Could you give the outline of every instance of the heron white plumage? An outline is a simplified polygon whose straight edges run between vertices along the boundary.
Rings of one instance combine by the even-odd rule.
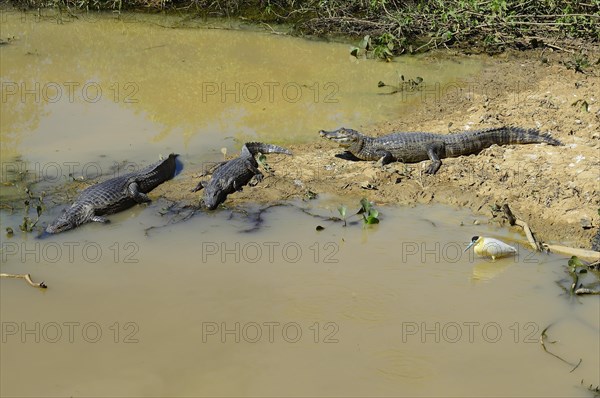
[[[474,251],[478,256],[485,257],[491,257],[493,261],[497,258],[513,255],[517,253],[517,249],[499,240],[492,238],[486,237],[474,236],[470,243],[464,251],[465,253],[470,247],[474,246]]]

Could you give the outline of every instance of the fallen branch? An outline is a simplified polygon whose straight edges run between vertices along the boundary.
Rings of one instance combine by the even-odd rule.
[[[600,291],[582,287],[575,289],[574,292],[577,295],[600,295]]]
[[[529,243],[532,248],[537,251],[547,250],[551,252],[571,256],[576,256],[584,259],[588,261],[596,262],[600,261],[600,252],[558,245],[542,244],[536,240],[532,232],[527,223],[515,217],[508,205],[509,204],[503,204],[502,209],[508,220],[511,226],[517,225],[522,227]]]
[[[43,281],[39,283],[35,283],[31,278],[30,274],[12,274],[0,273],[0,278],[9,278],[24,279],[30,286],[38,288],[43,288],[43,289],[47,288],[47,285]]]
[[[507,217],[511,226],[517,225],[523,228],[529,243],[533,249],[533,250],[538,251],[542,251],[542,246],[535,238],[532,232],[527,223],[515,217],[508,205],[509,204],[505,204],[501,207],[503,211]]]
[[[600,260],[600,252],[589,250],[569,247],[565,246],[557,245],[544,244],[543,247],[551,252],[571,256],[576,256],[585,260],[594,262]]]

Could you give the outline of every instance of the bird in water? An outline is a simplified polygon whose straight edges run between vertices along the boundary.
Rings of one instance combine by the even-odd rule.
[[[493,261],[497,258],[499,258],[516,254],[517,253],[517,249],[499,240],[492,238],[486,237],[474,236],[464,252],[466,252],[470,247],[474,246],[474,251],[478,256],[485,257],[491,257]]]

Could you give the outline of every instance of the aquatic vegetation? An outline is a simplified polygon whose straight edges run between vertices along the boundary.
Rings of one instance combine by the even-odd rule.
[[[367,198],[363,198],[360,202],[360,208],[355,215],[362,215],[363,225],[379,224],[379,212],[374,207],[373,202],[369,202]],[[347,206],[341,204],[337,209],[342,219],[337,219],[344,222],[344,227],[348,226],[347,225]]]
[[[573,281],[570,288],[570,293],[575,295],[590,294],[600,294],[600,277],[599,268],[600,262],[590,263],[584,261],[573,255],[568,262],[568,272]],[[591,276],[585,280],[584,279],[585,273]]]
[[[366,35],[358,45],[358,47],[352,47],[350,53],[352,55],[358,58],[362,56],[369,59],[384,59],[387,61],[391,61],[391,59],[394,55],[393,51],[395,46],[396,37],[389,33],[385,33],[372,39],[370,35]]]
[[[598,261],[591,263],[582,260],[576,256],[572,256],[569,260],[565,271],[568,275],[568,278],[564,278],[556,282],[569,296],[592,295],[600,295],[600,261]]]
[[[24,189],[28,197],[24,202],[24,214],[23,221],[19,228],[22,232],[28,233],[33,232],[45,208],[43,200],[46,192],[43,192],[37,196],[28,189]],[[32,208],[34,208],[36,213],[35,218],[31,217],[30,214]],[[12,229],[8,230],[7,227],[7,234],[11,233]]]
[[[357,214],[362,214],[364,224],[368,225],[373,224],[379,224],[379,213],[374,207],[373,202],[369,202],[366,198],[360,200],[361,208]]]
[[[396,87],[396,85],[387,84],[382,81],[378,82],[378,88],[387,87],[392,87],[392,92],[382,94],[393,94],[401,92],[412,92],[421,90],[423,87],[423,78],[418,76],[413,79],[405,79],[404,75],[398,73],[399,77],[399,83]]]

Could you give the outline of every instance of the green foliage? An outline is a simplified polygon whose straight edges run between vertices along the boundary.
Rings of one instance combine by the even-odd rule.
[[[493,14],[495,14],[499,16],[501,16],[508,10],[508,6],[507,1],[503,0],[494,0],[490,2],[489,3],[489,7]]]
[[[468,48],[479,45],[491,52],[497,52],[507,47],[525,48],[543,45],[545,39],[563,39],[580,38],[587,41],[600,42],[600,15],[598,11],[600,4],[597,0],[590,2],[583,1],[545,0],[534,2],[523,0],[512,1],[504,0],[479,1],[475,0],[425,1],[404,2],[389,0],[385,2],[370,1],[368,7],[361,8],[359,1],[350,1],[339,10],[334,10],[328,5],[318,11],[320,15],[329,15],[315,25],[314,20],[309,25],[310,30],[319,32],[368,35],[372,37],[370,50],[374,58],[390,59],[390,53],[395,55],[405,52],[419,52],[442,46],[458,44]],[[353,23],[347,22],[352,17]]]
[[[588,266],[588,264],[584,262],[577,257],[576,256],[572,256],[568,261],[568,265],[571,269],[572,273],[573,272],[575,271],[577,267],[582,267],[584,268]]]
[[[28,188],[25,191],[29,198],[24,201],[24,214],[23,221],[19,228],[22,232],[33,232],[45,208],[43,201],[45,194],[43,191],[41,195],[35,196]],[[29,216],[32,208],[35,208],[36,214],[35,219]],[[11,228],[9,232],[7,228],[7,233],[13,233]]]
[[[384,59],[389,61],[393,56],[394,43],[396,40],[395,36],[389,33],[384,33],[372,39],[370,35],[366,35],[356,47],[352,47],[350,52],[354,57],[364,56],[367,58]]]
[[[273,171],[269,164],[267,162],[267,157],[263,154],[261,153],[260,152],[256,158],[258,164],[264,168],[267,172],[271,172]]]
[[[583,294],[585,290],[585,294],[600,294],[599,286],[600,288],[600,272],[598,272],[597,264],[591,264],[578,258],[577,256],[572,256],[568,261],[567,272],[572,280],[568,290],[569,294]]]
[[[373,58],[390,60],[393,55],[394,43],[396,40],[395,36],[390,33],[386,32],[376,38],[374,41],[372,52],[373,54]]]
[[[379,213],[374,207],[372,202],[370,202],[364,197],[360,202],[361,208],[357,214],[362,214],[364,224],[370,225],[371,224],[379,224],[379,218],[378,220]]]
[[[374,207],[372,202],[370,202],[364,197],[360,202],[360,208],[355,215],[361,216],[364,225],[379,224],[379,213]],[[341,217],[338,221],[341,220],[344,222],[344,227],[347,226],[347,207],[344,205],[340,205],[337,209]]]
[[[584,54],[579,53],[574,55],[570,60],[565,62],[565,66],[569,69],[572,69],[580,73],[586,73],[586,68],[590,68],[591,64],[587,56]]]

